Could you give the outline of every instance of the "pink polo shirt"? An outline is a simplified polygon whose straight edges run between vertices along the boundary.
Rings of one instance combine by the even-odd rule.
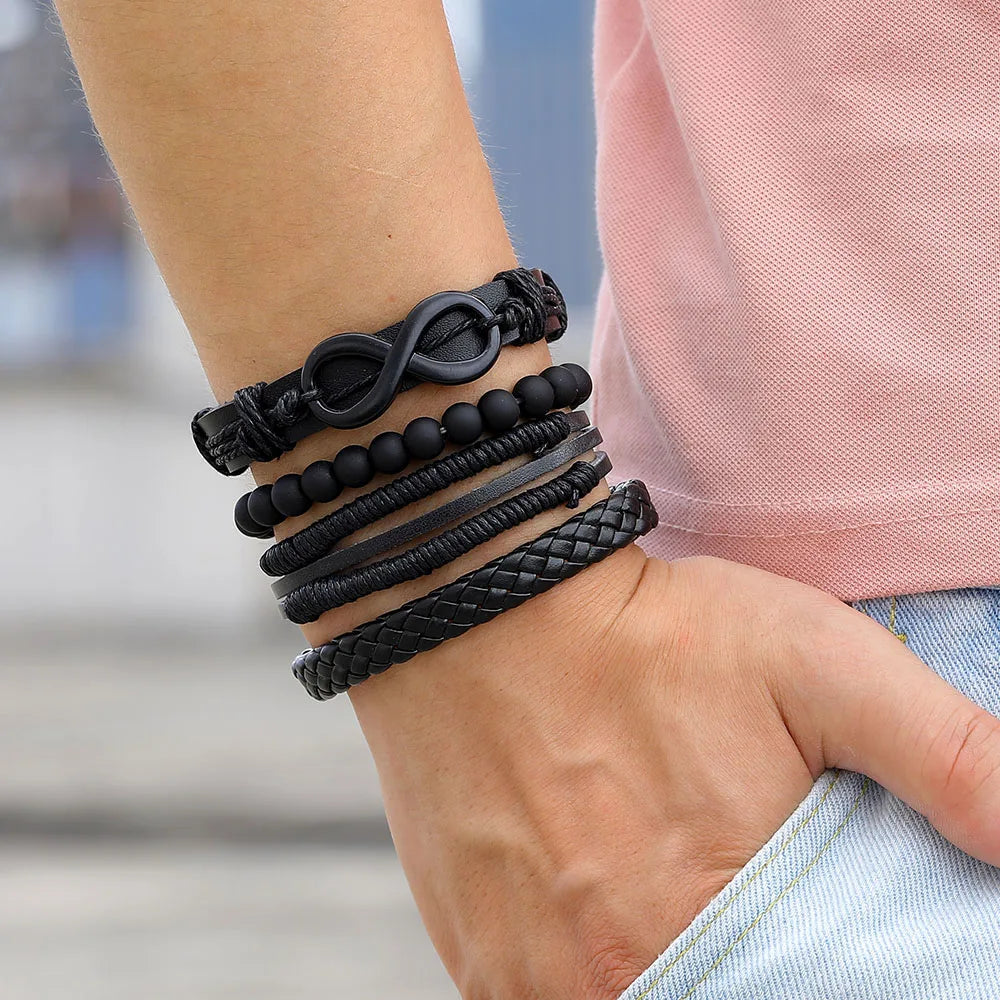
[[[814,584],[844,599],[1000,583],[1000,6],[990,0],[597,0],[595,57],[598,217],[606,270],[599,297],[594,358],[596,412],[619,478],[640,477],[649,485],[661,517],[646,549],[665,558],[704,553],[751,564]]]

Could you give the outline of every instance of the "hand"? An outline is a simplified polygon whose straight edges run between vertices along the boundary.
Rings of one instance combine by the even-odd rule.
[[[955,844],[989,863],[1000,863],[1000,722],[958,694],[877,623],[820,590],[749,567],[703,556],[666,563],[645,559],[634,546],[493,623],[356,689],[352,697],[378,765],[394,840],[429,932],[465,1000],[613,1000],[636,978],[777,830],[828,765],[862,771],[920,810]]]

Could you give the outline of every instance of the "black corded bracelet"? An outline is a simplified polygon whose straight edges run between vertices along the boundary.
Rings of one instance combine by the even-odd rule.
[[[423,382],[452,385],[471,382],[485,374],[497,360],[502,347],[558,339],[566,328],[566,304],[553,280],[542,271],[518,268],[498,273],[492,282],[469,293],[452,291],[434,293],[417,304],[402,321],[374,334],[346,333],[327,338],[311,351],[302,367],[270,383],[260,383],[237,390],[232,401],[199,411],[192,421],[192,435],[202,456],[218,471],[229,476],[244,471],[253,461],[268,462],[291,450],[299,440],[326,427],[355,428],[371,422],[388,408],[397,394]]]
[[[396,663],[402,663],[527,601],[618,550],[655,527],[658,519],[644,484],[637,480],[614,486],[609,497],[526,544],[447,585],[383,615],[323,645],[302,652],[293,663],[293,672],[313,698],[324,701]]]
[[[313,461],[301,474],[290,473],[240,496],[234,508],[234,521],[240,533],[253,538],[273,538],[273,528],[286,519],[303,515],[315,504],[333,502],[345,487],[360,488],[368,485],[377,473],[396,475],[413,462],[433,459],[440,455],[447,443],[466,445],[478,440],[485,431],[497,433],[514,427],[521,418],[540,417],[553,410],[581,406],[590,396],[593,386],[589,373],[581,366],[569,363],[546,368],[540,375],[528,375],[518,380],[511,391],[497,388],[486,391],[476,403],[458,401],[447,408],[439,421],[426,415],[410,421],[402,433],[387,431],[376,436],[367,447],[357,444],[345,445],[332,460]]]
[[[543,484],[513,496],[404,552],[342,574],[325,577],[289,593],[282,603],[284,616],[299,625],[316,620],[325,612],[428,574],[446,565],[506,531],[560,505],[577,506],[580,499],[590,493],[610,469],[610,462],[602,451],[592,461],[575,463],[569,470]]]
[[[437,460],[370,492],[317,520],[296,534],[273,545],[263,553],[260,562],[262,570],[269,576],[282,576],[303,568],[330,552],[342,539],[390,514],[490,468],[498,466],[521,455],[551,448],[588,423],[587,413],[578,411],[570,413],[557,412],[517,426],[496,436],[483,439],[468,447]]]
[[[344,548],[338,548],[300,569],[281,578],[270,586],[279,602],[295,590],[364,563],[471,514],[558,469],[570,461],[596,448],[602,441],[600,430],[588,426],[553,448],[546,450],[534,459],[436,508],[406,522]]]

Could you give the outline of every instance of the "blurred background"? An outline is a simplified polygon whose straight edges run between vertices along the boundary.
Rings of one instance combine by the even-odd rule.
[[[374,771],[348,702],[312,703],[290,676],[287,663],[302,644],[297,629],[281,621],[255,564],[260,550],[231,527],[232,503],[246,485],[211,474],[190,442],[189,416],[210,398],[192,347],[123,201],[95,136],[52,9],[43,0],[0,0],[0,415],[14,470],[0,494],[3,572],[0,584],[0,996],[4,1000],[159,998],[306,1000],[351,995],[417,1000],[456,997],[422,929],[388,839]],[[578,0],[454,0],[446,5],[467,89],[521,261],[553,273],[570,303],[570,332],[558,348],[562,360],[586,360],[599,268],[593,213],[593,133],[590,73],[592,4]],[[484,36],[503,60],[484,59]]]

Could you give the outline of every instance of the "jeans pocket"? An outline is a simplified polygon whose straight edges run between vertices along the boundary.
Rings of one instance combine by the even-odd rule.
[[[781,933],[780,918],[775,916],[785,898],[800,888],[814,867],[821,862],[858,806],[870,783],[863,776],[848,772],[829,770],[823,774],[786,822],[622,996],[620,1000],[720,1000],[748,996],[736,984],[744,981],[746,961],[754,962],[775,945],[774,933]],[[766,920],[768,924],[767,933],[759,932]],[[762,993],[753,1000],[765,1000]]]

